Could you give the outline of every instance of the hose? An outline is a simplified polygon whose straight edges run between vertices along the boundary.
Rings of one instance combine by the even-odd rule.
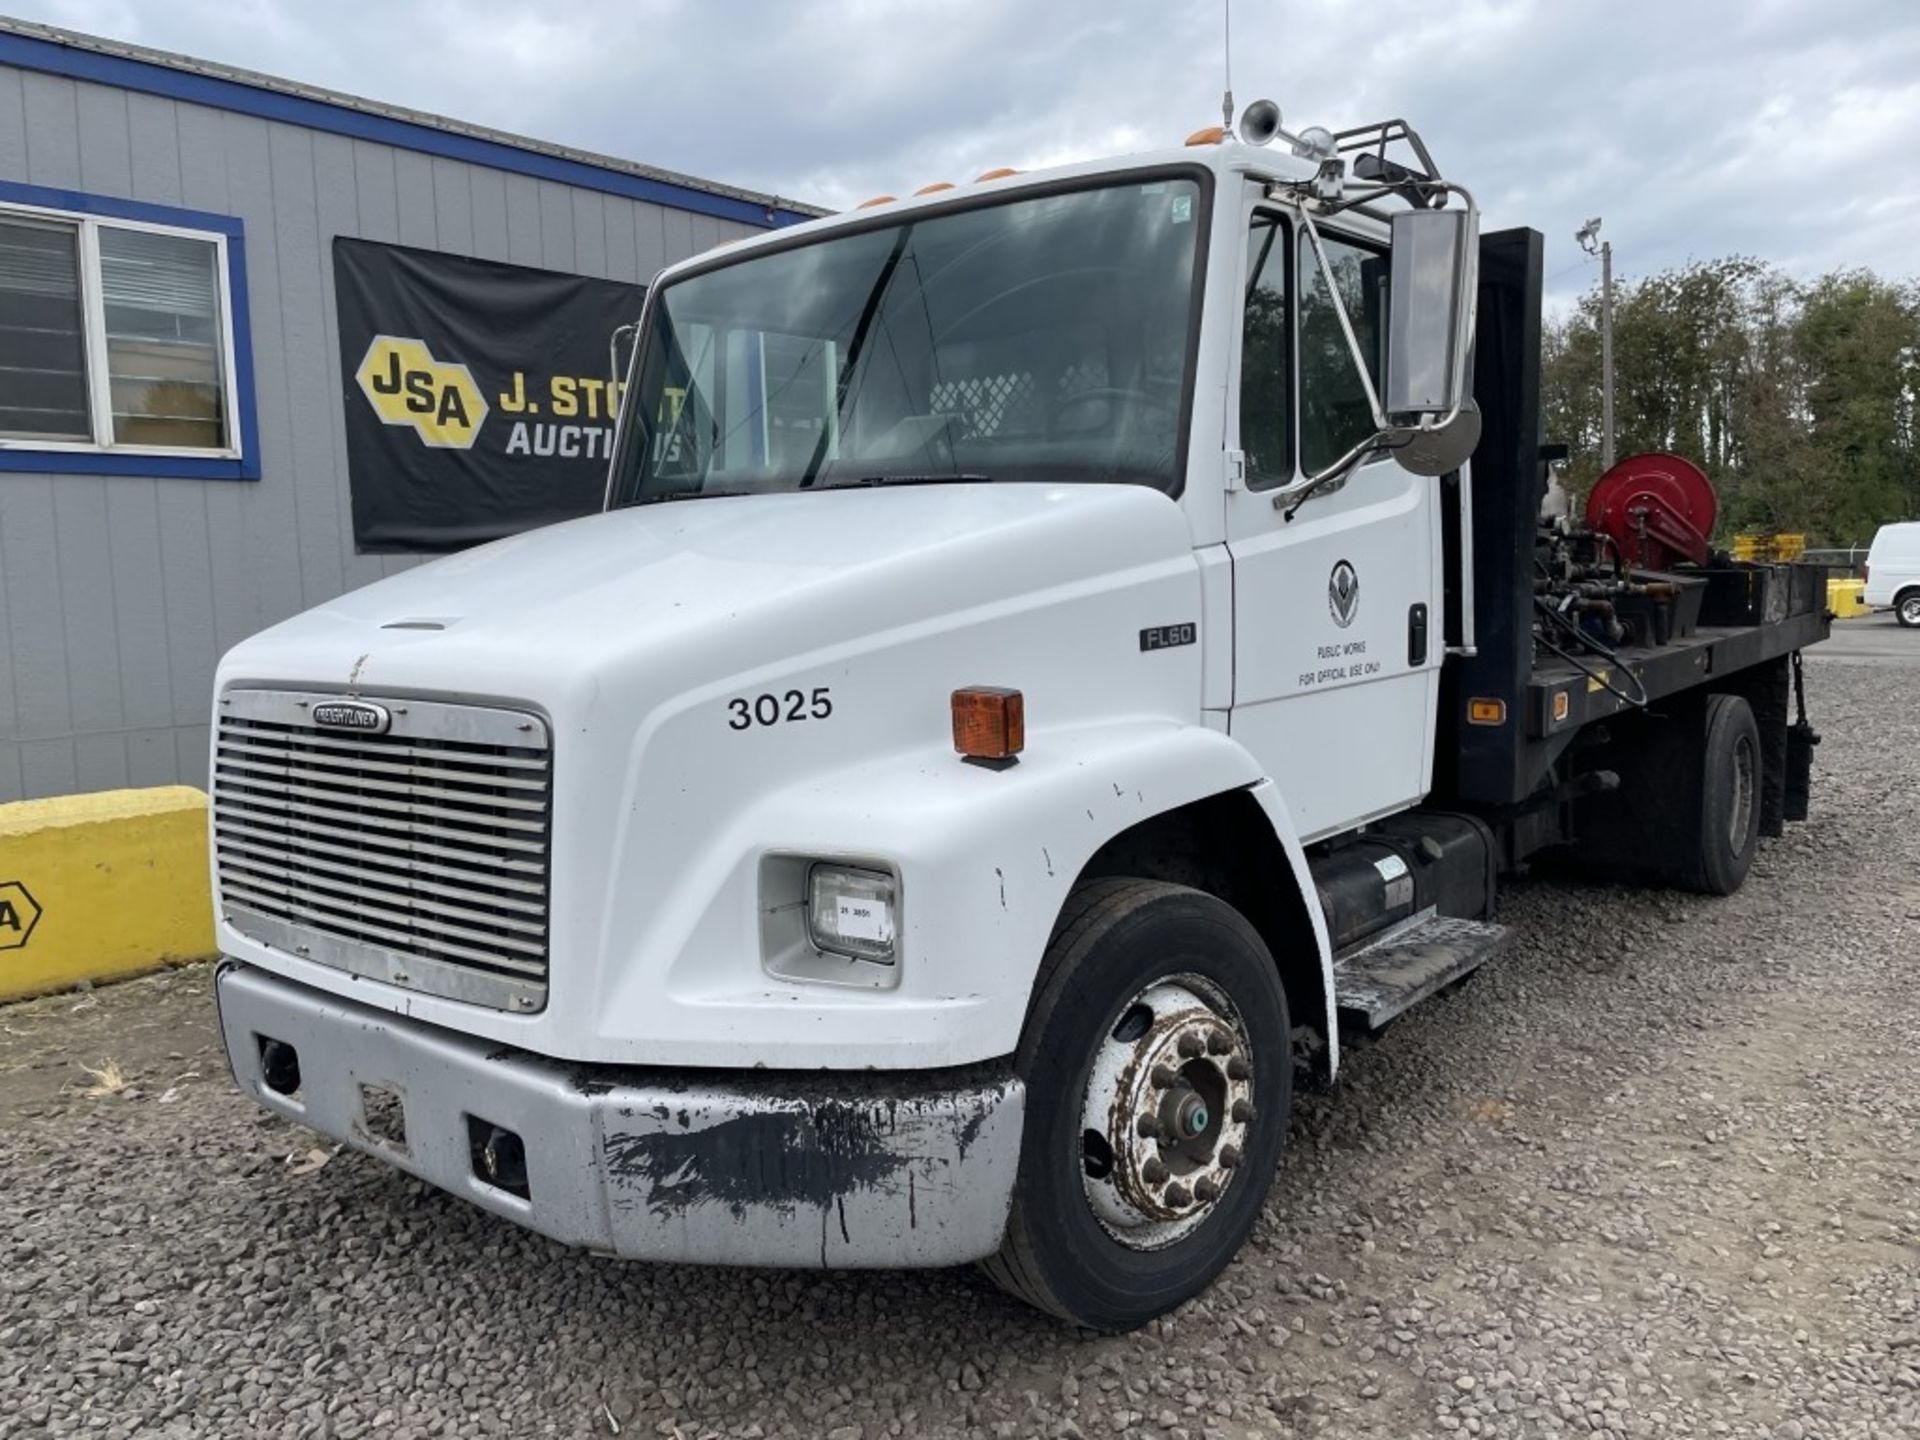
[[[1605,658],[1630,680],[1638,694],[1637,698],[1616,685],[1607,673],[1592,668],[1542,634],[1534,636],[1538,642],[1627,704],[1645,710],[1651,701],[1641,681],[1610,647],[1586,634],[1542,598],[1535,597],[1536,607],[1569,632],[1577,642]]]

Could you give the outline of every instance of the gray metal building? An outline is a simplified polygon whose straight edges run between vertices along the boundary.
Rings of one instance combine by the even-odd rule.
[[[416,561],[356,553],[350,516],[330,245],[336,235],[394,242],[459,255],[644,284],[661,266],[726,240],[812,213],[787,201],[178,57],[0,19],[0,801],[122,786],[205,782],[210,690],[217,655],[250,632]],[[137,342],[113,319],[128,283],[114,267],[129,252],[142,262],[143,304],[170,307],[170,383],[188,412],[162,423],[123,415],[115,368]]]

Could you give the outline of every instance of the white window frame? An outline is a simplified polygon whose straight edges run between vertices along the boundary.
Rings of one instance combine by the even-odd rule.
[[[99,454],[238,460],[242,458],[239,385],[235,356],[233,297],[226,235],[220,232],[94,215],[93,214],[0,201],[0,217],[17,216],[76,227],[89,416],[95,440],[81,441],[35,438],[0,437],[0,450],[33,453]],[[107,341],[100,268],[99,231],[102,227],[174,236],[214,245],[224,430],[231,443],[220,448],[120,443],[113,441],[111,382],[107,364]]]

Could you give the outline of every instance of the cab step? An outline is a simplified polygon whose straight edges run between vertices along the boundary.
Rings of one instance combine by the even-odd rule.
[[[1510,936],[1509,928],[1494,923],[1440,916],[1429,910],[1414,916],[1336,956],[1333,970],[1340,1021],[1376,1031],[1405,1011],[1475,969],[1503,949]]]

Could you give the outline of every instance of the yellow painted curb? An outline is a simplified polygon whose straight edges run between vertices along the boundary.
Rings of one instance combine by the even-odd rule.
[[[1855,618],[1869,614],[1871,609],[1864,600],[1865,581],[1858,579],[1831,579],[1827,582],[1828,608],[1837,619]]]
[[[209,880],[206,795],[192,787],[176,786],[66,796],[0,805],[0,1000],[17,999],[92,981],[124,978],[215,953]]]

